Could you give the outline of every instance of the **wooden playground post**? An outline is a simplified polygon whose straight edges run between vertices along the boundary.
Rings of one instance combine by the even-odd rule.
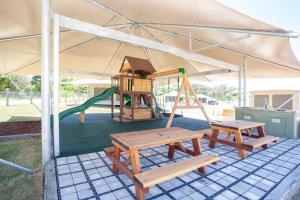
[[[111,116],[113,119],[114,115],[114,94],[112,94],[111,97]]]
[[[180,96],[183,91],[185,87],[184,81],[185,81],[183,78],[183,82],[180,88],[177,96],[176,97],[175,102],[173,106],[172,111],[167,123],[166,128],[170,128],[172,122],[176,111],[178,102],[179,102]]]
[[[196,93],[193,89],[189,81],[187,81],[187,85],[188,84],[191,91],[196,100],[196,101],[199,106],[205,117],[209,123],[210,125],[211,123],[211,121],[208,115],[205,110],[203,105],[201,101],[199,101],[199,99],[197,97]]]
[[[197,103],[199,108],[200,108],[210,125],[211,123],[211,121],[209,117],[204,108],[203,104],[199,100],[197,97],[196,93],[193,89],[190,83],[186,74],[184,74],[182,83],[178,93],[176,97],[175,103],[173,106],[172,111],[167,123],[166,128],[170,128],[176,111],[177,109],[180,97],[184,89],[184,92],[186,100],[186,106],[180,106],[181,108],[185,108],[189,109],[191,108],[195,108],[195,107],[190,105],[189,91],[191,91],[192,95],[195,99]]]
[[[82,124],[84,124],[85,120],[85,112],[83,111],[84,112],[80,112],[79,119]]]

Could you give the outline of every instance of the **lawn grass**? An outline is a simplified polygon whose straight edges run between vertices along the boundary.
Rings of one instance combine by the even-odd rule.
[[[0,116],[0,122],[8,122],[25,121],[40,120],[41,113],[31,104],[25,104],[27,105],[19,104],[21,105],[2,106],[0,106],[0,111],[1,109]]]
[[[0,165],[0,200],[38,200],[42,199],[43,189],[43,175],[41,161],[41,137],[36,138],[26,139],[20,139],[12,141],[0,142],[0,158],[10,161],[35,171],[35,175],[34,176],[23,173],[14,169],[12,169],[2,165]]]
[[[0,111],[1,109],[0,116],[0,122],[8,122],[29,121],[33,121],[40,120],[41,114],[37,108],[32,104],[21,104],[17,105],[5,106],[0,106]],[[85,112],[88,113],[97,113],[110,112],[110,107],[91,107]],[[74,105],[72,106],[61,106],[59,110],[62,111],[70,108],[76,106]],[[118,109],[116,109],[117,113]]]

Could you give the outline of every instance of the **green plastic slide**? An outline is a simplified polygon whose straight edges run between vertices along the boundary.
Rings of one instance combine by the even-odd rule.
[[[125,106],[131,106],[131,98],[127,93],[126,95],[125,93],[124,98],[126,102],[125,101]]]
[[[102,92],[101,94],[91,98],[81,105],[79,106],[68,109],[59,113],[59,119],[61,120],[67,116],[68,116],[75,113],[82,112],[83,112],[93,105],[97,102],[99,101],[108,99],[113,94],[118,92],[118,87],[114,86],[114,87],[109,88]]]

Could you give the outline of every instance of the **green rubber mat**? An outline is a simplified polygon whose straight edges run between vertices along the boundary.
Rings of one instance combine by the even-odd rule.
[[[111,139],[109,135],[115,133],[133,131],[149,129],[160,128],[165,127],[168,119],[164,116],[162,120],[145,121],[122,123],[113,121],[110,113],[102,113],[100,114],[87,114],[86,117],[85,124],[81,124],[78,119],[80,117],[77,115],[72,115],[67,117],[60,122],[60,142],[61,156],[71,155],[101,151],[106,147],[111,146]],[[210,126],[207,121],[181,117],[182,118],[175,118],[173,121],[172,126],[176,126],[193,130],[205,129]]]

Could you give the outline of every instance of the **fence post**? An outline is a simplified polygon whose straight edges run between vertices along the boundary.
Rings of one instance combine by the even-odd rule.
[[[33,104],[33,91],[30,91],[30,104]]]
[[[7,88],[5,89],[6,95],[6,106],[9,106],[9,99],[10,93],[9,88]]]

